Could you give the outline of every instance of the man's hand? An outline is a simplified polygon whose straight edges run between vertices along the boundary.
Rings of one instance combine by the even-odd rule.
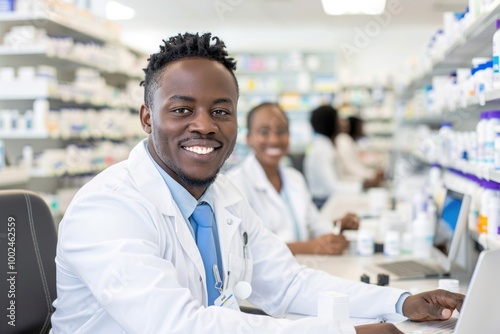
[[[390,323],[383,323],[381,324],[369,324],[365,325],[355,326],[356,333],[359,334],[403,334],[403,332],[396,328],[397,327]]]
[[[464,295],[450,292],[445,290],[437,289],[439,290],[428,291],[415,295],[409,296],[405,301],[402,308],[403,314],[411,320],[416,321],[445,320],[451,317],[452,313],[456,309],[460,312],[464,298]]]

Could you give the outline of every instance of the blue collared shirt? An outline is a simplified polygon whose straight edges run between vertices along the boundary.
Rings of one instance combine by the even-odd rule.
[[[144,140],[143,143],[148,154],[148,155],[165,182],[170,191],[175,202],[178,206],[185,221],[190,223],[186,224],[189,228],[194,239],[196,240],[195,236],[197,227],[196,223],[190,218],[197,205],[203,202],[208,203],[214,212],[214,193],[213,189],[210,185],[198,201],[181,185],[175,180],[162,168],[158,164],[152,157],[147,145],[148,140]],[[216,246],[217,255],[219,266],[219,270],[222,274],[222,264],[219,239],[217,228],[217,223],[214,216],[213,233]]]

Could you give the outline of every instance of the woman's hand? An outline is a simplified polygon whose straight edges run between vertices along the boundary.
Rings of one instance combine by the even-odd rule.
[[[359,227],[360,220],[358,216],[352,213],[348,213],[341,217],[342,218],[336,220],[335,222],[336,224],[340,224],[340,231],[349,230],[357,230]]]
[[[348,245],[349,244],[343,235],[326,234],[316,238],[308,241],[309,254],[339,255],[341,255]]]

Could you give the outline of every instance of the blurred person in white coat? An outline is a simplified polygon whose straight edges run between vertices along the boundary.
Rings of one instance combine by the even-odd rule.
[[[148,137],[133,148],[128,159],[108,168],[90,181],[76,194],[60,224],[56,257],[57,295],[51,320],[53,333],[141,333],[303,333],[313,331],[324,333],[402,333],[391,324],[371,324],[358,326],[316,317],[318,292],[328,290],[349,294],[351,316],[374,318],[382,314],[398,312],[415,320],[445,319],[450,317],[453,310],[461,308],[464,295],[438,290],[413,295],[398,289],[371,285],[337,278],[326,273],[299,265],[285,244],[264,227],[245,199],[233,184],[218,172],[234,148],[237,135],[237,116],[238,84],[234,74],[236,63],[228,55],[223,42],[209,33],[200,35],[185,33],[165,39],[157,53],[151,55],[145,71],[144,102],[140,109],[139,119]],[[238,309],[238,302],[245,298],[272,316],[243,313]],[[310,316],[297,320],[281,319],[289,312]],[[210,211],[196,215],[201,207]]]
[[[247,114],[247,145],[251,147],[252,151],[239,166],[235,167],[227,173],[228,178],[235,183],[248,199],[249,203],[261,219],[264,225],[283,240],[294,254],[326,254],[335,255],[342,254],[347,245],[346,239],[341,235],[333,234],[334,226],[340,232],[346,229],[357,229],[359,225],[359,218],[351,212],[336,220],[328,221],[321,218],[309,192],[304,178],[299,171],[291,167],[282,166],[281,161],[288,152],[290,143],[289,128],[289,123],[285,112],[275,103],[264,102],[251,109]]]
[[[340,123],[337,110],[331,106],[326,105],[315,108],[311,113],[310,120],[314,133],[313,141],[306,151],[304,162],[304,174],[315,204],[320,208],[330,196],[335,195],[355,194],[360,193],[363,188],[378,187],[383,180],[376,178],[360,181],[342,181],[339,177],[340,162],[335,144],[335,139],[340,132]]]
[[[383,170],[379,169],[371,168],[366,165],[361,161],[360,156],[358,141],[364,137],[363,124],[363,119],[353,116],[351,116],[346,119],[341,120],[346,124],[344,131],[341,131],[335,138],[335,146],[338,152],[339,164],[339,178],[344,181],[361,181],[373,179],[378,179],[383,180],[384,175]]]

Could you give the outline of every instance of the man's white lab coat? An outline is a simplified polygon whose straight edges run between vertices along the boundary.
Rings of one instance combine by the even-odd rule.
[[[57,266],[57,299],[54,303],[56,310],[52,318],[53,333],[155,333],[304,333],[312,331],[326,333],[355,333],[354,328],[348,324],[310,317],[295,321],[248,314],[216,306],[206,307],[207,301],[203,263],[194,239],[167,186],[146,152],[145,142],[141,142],[132,151],[128,159],[102,172],[81,189],[71,203],[60,226],[56,260]],[[282,316],[289,312],[314,315],[316,311],[318,291],[333,290],[349,294],[351,316],[375,317],[384,313],[393,313],[402,290],[374,286],[335,278],[323,272],[303,267],[298,264],[284,243],[265,228],[236,188],[224,176],[219,176],[213,185],[215,193],[214,209],[218,230],[223,264],[225,289],[233,288],[236,282],[243,280],[250,281],[253,288],[249,301],[273,316]],[[246,276],[242,234],[248,233],[248,254]],[[325,259],[318,257],[318,264]]]

